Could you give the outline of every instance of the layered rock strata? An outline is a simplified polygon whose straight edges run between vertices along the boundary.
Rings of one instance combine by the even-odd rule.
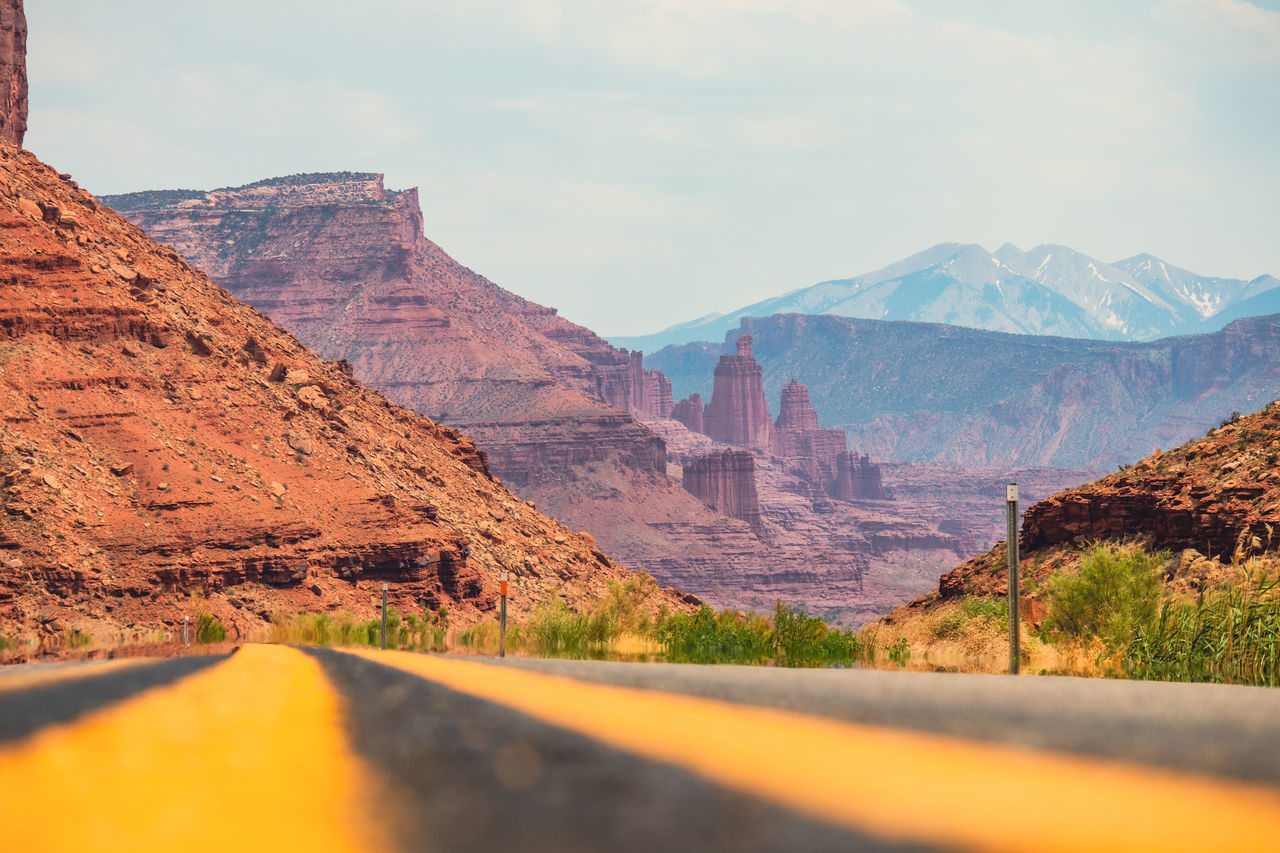
[[[447,606],[452,625],[469,624],[495,611],[498,571],[513,574],[511,611],[524,614],[553,594],[581,606],[606,593],[609,581],[629,578],[590,538],[546,517],[493,481],[484,454],[459,433],[396,405],[351,379],[349,366],[323,359],[22,149],[0,145],[0,592],[0,635],[22,649],[55,647],[73,629],[110,641],[175,629],[186,615],[208,612],[243,637],[263,630],[272,614],[323,609],[372,616],[385,581],[393,604],[411,612]],[[688,607],[682,595],[658,593],[668,607]]]
[[[712,396],[702,415],[706,434],[717,441],[767,452],[771,446],[773,426],[763,388],[763,371],[753,356],[751,335],[743,335],[738,338],[735,355],[722,355],[714,371],[714,384]]]
[[[685,489],[712,508],[729,516],[745,521],[758,532],[763,528],[755,481],[755,465],[751,453],[746,451],[724,450],[697,457],[683,466],[682,482]]]
[[[22,0],[0,0],[0,140],[18,145],[22,145],[27,125],[28,105],[28,89],[26,65],[26,55],[27,27]]]
[[[677,402],[672,409],[671,418],[681,423],[693,432],[705,434],[703,415],[704,407],[701,395],[695,393]]]
[[[860,456],[853,452],[842,452],[836,458],[836,474],[832,492],[834,497],[840,500],[885,500],[889,497],[883,485],[880,467],[872,462],[867,455]]]

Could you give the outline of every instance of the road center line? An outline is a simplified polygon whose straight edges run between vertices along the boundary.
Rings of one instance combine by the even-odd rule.
[[[0,849],[97,851],[268,850],[350,851],[388,848],[367,807],[378,780],[350,750],[344,730],[340,699],[314,660],[293,648],[250,645],[224,661],[173,684],[150,690],[93,713],[71,724],[52,726],[0,751]]]
[[[1145,850],[1268,849],[1280,835],[1280,792],[1260,786],[1059,754],[846,722],[683,695],[598,684],[522,670],[411,653],[349,650],[351,654],[413,673],[460,692],[495,702],[635,754],[682,767],[724,786],[778,802],[801,813],[888,838],[994,850]]]

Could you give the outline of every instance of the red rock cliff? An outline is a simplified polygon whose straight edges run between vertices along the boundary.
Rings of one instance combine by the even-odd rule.
[[[27,30],[22,0],[0,0],[0,140],[22,145],[27,125],[27,102],[28,90],[26,66],[26,52]]]
[[[836,474],[832,494],[836,499],[849,501],[859,499],[882,500],[888,499],[884,488],[880,468],[865,455],[861,456],[853,452],[842,452],[836,458]]]
[[[770,450],[773,426],[763,388],[763,371],[752,354],[752,335],[743,335],[738,339],[736,355],[722,355],[714,372],[713,396],[703,415],[706,434],[714,439],[738,446],[766,451]]]
[[[794,378],[781,390],[780,413],[775,425],[780,430],[790,429],[801,430],[818,430],[820,426],[817,413],[811,403],[808,388]]]
[[[455,625],[473,622],[495,608],[498,571],[516,575],[517,609],[529,610],[563,584],[579,602],[599,594],[606,579],[628,577],[591,540],[538,513],[491,479],[483,454],[462,435],[403,408],[352,380],[342,365],[322,360],[292,337],[26,152],[7,143],[0,146],[0,622],[5,637],[56,643],[64,628],[116,639],[180,625],[182,614],[198,607],[221,618],[235,633],[261,629],[274,612],[347,609],[372,616],[382,581],[392,584],[392,601],[408,610],[448,606]]]
[[[705,435],[704,424],[704,405],[700,394],[695,393],[675,404],[671,413],[671,417],[680,422],[693,432]]]
[[[751,452],[726,450],[698,457],[683,467],[683,485],[685,489],[716,510],[732,517],[745,521],[758,531],[762,528],[762,519],[755,482],[755,465]]]

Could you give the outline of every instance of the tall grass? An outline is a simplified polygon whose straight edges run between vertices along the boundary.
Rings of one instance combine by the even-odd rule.
[[[1167,552],[1150,554],[1132,546],[1098,545],[1085,552],[1077,574],[1058,574],[1048,581],[1049,614],[1042,628],[1049,636],[1071,640],[1099,639],[1110,649],[1116,649],[1128,643],[1139,627],[1151,621],[1158,611],[1162,588],[1162,569],[1169,556]]]
[[[338,646],[366,646],[375,647],[381,645],[381,618],[359,621],[350,613],[336,617],[327,613],[305,613],[292,615],[279,614],[272,620],[272,641],[297,645]],[[389,648],[407,648],[425,651],[445,651],[448,626],[448,612],[443,608],[435,612],[401,614],[397,608],[389,607],[387,613],[387,642]]]
[[[1125,650],[1124,663],[1128,672],[1135,677],[1168,680],[1224,682],[1274,686],[1280,683],[1280,592],[1276,578],[1248,576],[1244,584],[1202,592],[1195,600],[1165,600],[1156,617],[1139,627]]]

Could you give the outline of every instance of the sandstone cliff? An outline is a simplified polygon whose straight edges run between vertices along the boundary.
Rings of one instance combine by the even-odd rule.
[[[771,447],[772,423],[763,388],[763,371],[753,356],[751,335],[743,335],[738,338],[736,353],[721,356],[713,374],[714,380],[712,396],[703,413],[705,432],[713,439],[738,446],[767,451]]]
[[[841,500],[856,500],[860,499],[883,500],[889,498],[884,488],[880,468],[865,455],[859,456],[853,452],[842,452],[836,458],[836,473],[832,492],[834,497]]]
[[[27,125],[28,106],[27,102],[28,90],[26,66],[26,51],[27,29],[22,0],[0,0],[0,140],[18,145],[22,145]]]
[[[755,481],[755,468],[753,456],[747,451],[723,450],[697,457],[683,466],[682,484],[685,489],[711,507],[731,517],[746,521],[757,533],[763,528]]]
[[[392,602],[408,610],[448,606],[454,624],[467,624],[495,610],[498,571],[513,573],[512,611],[518,615],[557,591],[573,604],[606,592],[606,581],[628,576],[585,535],[568,530],[509,493],[491,478],[484,454],[459,433],[399,407],[350,378],[348,365],[324,361],[86,193],[14,145],[0,145],[0,614],[0,636],[53,643],[69,628],[116,641],[178,625],[184,612],[208,611],[242,634],[260,627],[275,611],[346,610],[372,616],[382,582],[390,583]],[[662,597],[672,608],[688,605],[670,591]]]
[[[679,401],[674,406],[670,417],[681,423],[693,432],[705,434],[704,423],[704,406],[701,395],[695,393]]]

